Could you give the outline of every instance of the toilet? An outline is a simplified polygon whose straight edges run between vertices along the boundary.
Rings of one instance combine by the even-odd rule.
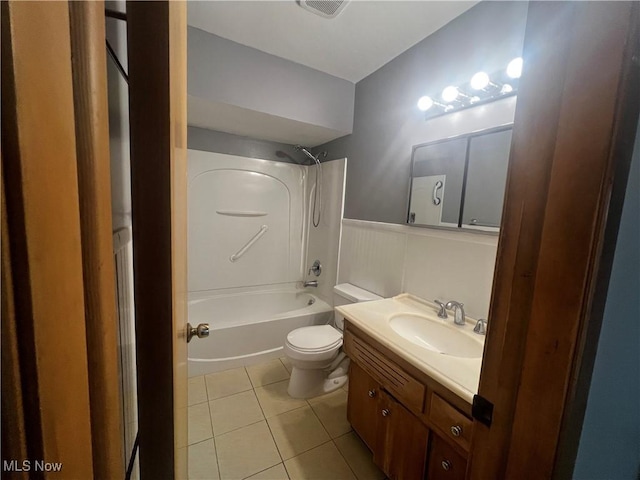
[[[287,336],[284,348],[285,355],[290,361],[293,368],[291,374],[288,389],[289,395],[294,398],[309,398],[328,393],[342,387],[347,382],[349,361],[342,349],[343,339],[342,331],[344,326],[344,317],[334,310],[334,325],[319,325],[303,327],[291,331]],[[350,284],[346,283],[334,286],[334,306],[382,299],[382,297]]]

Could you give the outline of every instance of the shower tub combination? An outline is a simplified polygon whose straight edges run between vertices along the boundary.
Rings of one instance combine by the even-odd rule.
[[[210,337],[193,340],[189,345],[189,376],[195,376],[258,363],[282,356],[287,334],[298,327],[328,323],[332,318],[332,308],[314,294],[296,287],[306,274],[306,245],[308,233],[305,223],[317,222],[320,209],[320,197],[313,220],[310,205],[305,200],[309,195],[308,166],[208,152],[188,150],[189,197],[188,202],[189,321],[193,325],[209,323]],[[300,146],[300,151],[320,162]]]
[[[189,376],[199,376],[241,366],[247,366],[283,356],[283,347],[288,333],[298,327],[325,324],[329,323],[333,315],[333,308],[322,300],[307,291],[292,289],[257,291],[227,294],[192,296],[189,302],[189,320],[191,324],[207,323],[211,326],[209,337],[192,341],[189,345]]]

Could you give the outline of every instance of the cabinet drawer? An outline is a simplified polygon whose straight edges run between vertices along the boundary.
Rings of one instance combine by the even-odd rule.
[[[431,424],[439,429],[448,438],[467,451],[469,450],[473,425],[472,420],[468,418],[436,394],[431,394],[431,403],[429,411],[429,420]]]
[[[419,413],[423,411],[425,391],[425,386],[379,352],[369,345],[348,331],[344,335],[344,345],[346,353],[369,374],[412,411]]]
[[[466,471],[466,460],[461,456],[450,446],[446,442],[436,435],[431,435],[431,449],[429,457],[428,470],[428,480],[464,480]]]

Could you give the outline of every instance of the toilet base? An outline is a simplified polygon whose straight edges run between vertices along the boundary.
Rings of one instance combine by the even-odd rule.
[[[303,369],[293,366],[288,387],[288,393],[291,397],[301,399],[311,398],[332,392],[342,387],[347,383],[348,377],[347,373],[348,367],[348,359],[345,359],[336,369],[329,373],[326,369]]]

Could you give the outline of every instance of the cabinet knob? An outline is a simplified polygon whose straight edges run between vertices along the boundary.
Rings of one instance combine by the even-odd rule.
[[[375,389],[372,389],[368,391],[368,395],[370,398],[374,398],[376,396],[376,392]]]
[[[441,463],[443,470],[448,471],[452,468],[452,463],[448,460],[443,460]]]
[[[450,430],[453,436],[458,437],[462,434],[462,427],[458,425],[453,425],[455,426],[451,426]]]
[[[386,417],[390,415],[391,413],[389,409],[383,409],[382,412],[381,411],[383,417]]]

